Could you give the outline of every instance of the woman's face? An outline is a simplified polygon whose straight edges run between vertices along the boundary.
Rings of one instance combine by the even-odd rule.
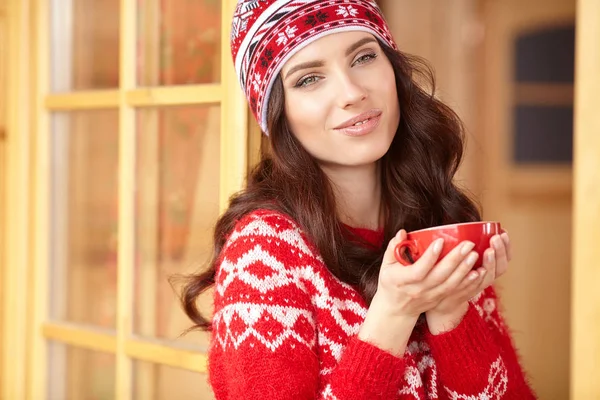
[[[387,152],[398,127],[400,114],[394,74],[391,64],[373,35],[358,30],[327,35],[306,46],[287,61],[281,72],[285,96],[285,112],[291,130],[306,150],[324,166],[357,166],[374,163]]]

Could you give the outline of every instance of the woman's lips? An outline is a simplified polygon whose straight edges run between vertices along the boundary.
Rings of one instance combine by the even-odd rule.
[[[376,113],[372,113],[369,117],[361,119],[362,122],[357,125],[356,124],[350,125],[340,128],[336,128],[336,130],[346,135],[351,136],[362,136],[366,135],[370,133],[378,126],[381,119],[381,111]]]

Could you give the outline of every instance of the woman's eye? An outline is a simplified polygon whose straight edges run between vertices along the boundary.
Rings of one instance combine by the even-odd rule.
[[[372,60],[376,58],[378,56],[374,53],[369,53],[371,54],[367,54],[360,57],[354,63],[363,64]]]
[[[318,77],[316,76],[309,76],[300,80],[296,85],[296,87],[304,87],[312,84],[317,82],[318,81]]]

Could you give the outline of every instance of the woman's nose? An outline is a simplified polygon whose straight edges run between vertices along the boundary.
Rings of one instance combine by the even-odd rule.
[[[367,98],[367,92],[364,87],[361,83],[357,78],[350,75],[343,74],[345,75],[340,75],[338,82],[339,87],[338,96],[339,100],[339,104],[341,108],[346,108],[361,102]]]

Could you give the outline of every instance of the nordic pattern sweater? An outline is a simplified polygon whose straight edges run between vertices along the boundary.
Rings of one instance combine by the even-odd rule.
[[[222,250],[215,278],[213,331],[209,353],[209,380],[217,399],[283,400],[300,399],[420,399],[486,400],[491,399],[511,399],[526,400],[535,398],[522,371],[508,331],[498,310],[498,302],[494,290],[490,287],[471,300],[467,314],[455,329],[438,335],[431,335],[424,320],[420,319],[413,331],[404,355],[397,357],[371,344],[358,339],[357,334],[367,312],[367,304],[355,288],[342,282],[329,272],[315,248],[302,231],[288,216],[272,211],[260,210],[251,213],[239,221]],[[375,231],[356,229],[356,233],[375,245],[382,245],[382,234]]]

